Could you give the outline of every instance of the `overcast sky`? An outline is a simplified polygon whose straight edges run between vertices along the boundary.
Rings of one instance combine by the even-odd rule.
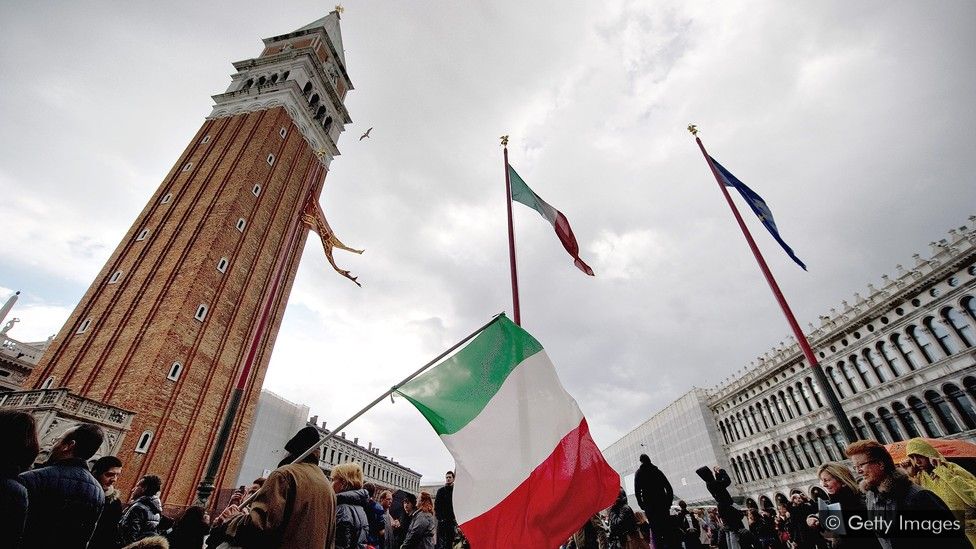
[[[345,100],[351,116],[323,192],[323,209],[342,241],[367,250],[361,257],[336,250],[337,263],[360,277],[361,289],[330,270],[317,239],[309,238],[264,386],[336,424],[498,312],[511,311],[502,153],[497,136],[511,134],[510,159],[529,186],[569,218],[595,279],[578,272],[546,222],[531,209],[514,205],[523,325],[544,344],[569,392],[577,398],[599,445],[605,447],[695,385],[710,388],[786,338],[788,329],[686,126],[696,122],[709,152],[768,201],[784,238],[810,268],[805,273],[789,260],[749,212],[747,220],[803,327],[904,263],[976,213],[976,186],[971,175],[976,127],[976,3],[969,1],[688,2],[676,1],[535,2],[351,1],[341,24],[348,72],[355,86]],[[323,2],[61,2],[0,2],[0,229],[0,298],[22,289],[11,337],[36,341],[56,332],[211,109],[211,95],[225,91],[234,62],[259,55],[262,39],[295,30],[333,9]],[[347,430],[435,482],[454,463],[418,412],[400,399],[382,404]],[[370,126],[372,138],[357,141]]]

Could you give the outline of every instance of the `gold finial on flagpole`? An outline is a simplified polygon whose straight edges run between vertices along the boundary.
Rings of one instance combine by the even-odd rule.
[[[697,137],[699,131],[697,125],[695,124],[689,124],[687,128],[687,129],[692,135]]]
[[[339,14],[341,15],[345,10],[341,4],[337,4],[335,7],[335,11]]]
[[[500,137],[501,144],[503,147],[507,147],[508,143],[509,137],[508,135],[504,135]]]

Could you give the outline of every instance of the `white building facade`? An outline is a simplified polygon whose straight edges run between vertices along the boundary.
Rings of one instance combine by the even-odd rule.
[[[931,243],[931,256],[926,260],[916,253],[911,270],[898,265],[895,277],[884,276],[880,288],[869,285],[866,297],[855,293],[852,302],[844,301],[839,311],[833,308],[807,336],[829,381],[860,439],[874,439],[885,444],[918,436],[976,439],[976,229],[962,227],[949,232],[948,238]],[[773,349],[745,374],[711,391],[710,404],[733,475],[748,506],[770,507],[796,489],[815,496],[821,493],[815,471],[823,462],[844,460],[845,440],[796,342]]]
[[[883,276],[880,286],[869,285],[865,296],[858,294],[820,318],[820,327],[811,326],[806,336],[858,437],[886,444],[918,436],[960,438],[976,441],[976,227],[976,216],[969,217],[970,225],[951,230],[946,238],[932,243],[929,259],[916,254],[910,270],[898,265],[894,277]],[[843,461],[846,441],[798,345],[794,342],[773,348],[738,377],[707,390],[693,390],[603,451],[610,463],[623,476],[629,494],[633,492],[632,479],[639,453],[647,453],[669,478],[677,496],[691,503],[706,503],[709,498],[693,470],[710,462],[724,464],[735,482],[729,491],[747,506],[768,508],[798,490],[815,497],[823,494],[816,475],[817,468],[826,461]],[[679,447],[676,438],[695,442],[687,447]],[[700,401],[707,412],[696,411],[694,401]]]

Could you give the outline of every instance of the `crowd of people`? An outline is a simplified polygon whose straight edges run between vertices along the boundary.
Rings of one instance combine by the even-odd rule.
[[[788,500],[779,501],[776,509],[739,508],[728,491],[732,479],[721,467],[702,467],[695,472],[701,477],[717,505],[690,510],[684,501],[675,502],[671,483],[646,455],[640,455],[640,465],[634,477],[634,492],[640,511],[631,509],[624,489],[611,508],[590,518],[564,545],[565,549],[704,549],[913,549],[922,547],[955,548],[976,548],[976,477],[960,465],[950,462],[924,439],[912,439],[907,445],[907,459],[897,464],[885,447],[874,440],[860,440],[849,445],[845,452],[854,470],[839,462],[826,462],[818,468],[818,479],[827,497],[817,502],[795,489]]]
[[[447,472],[446,485],[437,492],[437,513],[430,493],[402,493],[402,513],[393,511],[394,494],[364,481],[363,469],[356,463],[338,464],[327,477],[319,465],[318,448],[298,463],[291,463],[320,441],[318,430],[312,427],[302,428],[285,446],[286,456],[267,478],[258,478],[248,488],[235,491],[229,503],[212,521],[204,506],[189,506],[173,520],[164,514],[160,495],[164,480],[155,475],[142,475],[127,498],[114,485],[124,472],[124,463],[115,456],[103,456],[89,465],[106,436],[99,426],[84,423],[70,429],[55,442],[45,462],[35,465],[40,449],[35,420],[31,414],[15,411],[0,411],[0,439],[8,443],[0,455],[0,546],[7,548],[111,549],[134,548],[177,549],[281,548],[392,549],[443,549],[465,544],[455,522],[453,511],[453,472]]]
[[[0,437],[6,444],[0,455],[0,541],[8,548],[119,549],[123,548],[222,549],[238,548],[449,549],[467,546],[453,513],[454,472],[448,472],[438,494],[398,492],[403,512],[394,511],[394,493],[367,483],[359,463],[335,465],[328,476],[319,466],[319,432],[311,426],[300,430],[284,447],[286,454],[273,472],[234,493],[230,502],[212,521],[204,506],[190,506],[173,519],[165,515],[160,497],[164,480],[153,474],[142,476],[127,497],[114,487],[124,473],[124,463],[116,456],[103,456],[89,465],[106,436],[100,427],[82,423],[65,432],[54,444],[44,462],[35,466],[40,450],[35,421],[30,413],[0,410]],[[593,514],[563,546],[567,549],[695,549],[902,549],[922,547],[959,548],[976,547],[976,475],[949,461],[924,439],[912,439],[907,445],[908,459],[897,464],[884,446],[872,440],[855,441],[845,449],[853,470],[844,463],[827,461],[817,471],[826,498],[815,502],[798,490],[774,509],[738,508],[729,492],[732,480],[720,466],[697,469],[716,505],[705,508],[690,508],[676,497],[666,475],[643,454],[633,481],[638,510],[631,509],[625,489],[609,509]],[[907,517],[945,528],[907,526],[897,517]]]

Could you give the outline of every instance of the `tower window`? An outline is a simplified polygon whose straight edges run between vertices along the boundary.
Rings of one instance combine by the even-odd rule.
[[[179,362],[173,362],[173,363],[167,376],[168,380],[176,381],[178,380],[184,366]]]
[[[203,321],[206,317],[208,310],[207,306],[204,304],[200,304],[195,314],[194,318],[199,321]]]
[[[192,162],[188,162],[183,166],[182,171],[185,172],[190,170],[192,166]]]
[[[87,318],[82,322],[77,331],[78,334],[86,332],[88,328],[89,328],[91,323],[91,319]]]
[[[152,440],[153,435],[152,431],[147,430],[143,432],[138,441],[138,443],[135,449],[135,452],[144,454],[147,453],[149,447]]]
[[[244,218],[239,218],[238,223],[237,221],[236,228],[242,233],[246,225],[246,220],[245,222]]]
[[[261,185],[259,184],[255,184],[252,189],[252,192],[256,197],[260,195],[261,189]]]
[[[275,158],[274,154],[269,154],[266,160],[267,160],[267,163],[272,166],[274,165]]]
[[[218,262],[217,266],[217,270],[223,273],[226,272],[227,267],[229,262],[227,258],[226,257],[222,257]]]
[[[108,282],[110,284],[114,284],[118,282],[122,275],[123,274],[121,270],[119,270],[112,274]]]
[[[139,241],[145,240],[145,239],[149,234],[150,233],[149,229],[143,229],[138,235],[136,240]]]
[[[54,376],[49,376],[44,382],[41,386],[42,391],[44,389],[50,389],[53,385],[55,380]]]
[[[286,128],[282,127],[279,132],[279,136],[280,134],[281,138],[285,138],[287,134]]]
[[[165,204],[170,202],[172,195],[171,193],[167,193],[161,200],[161,204]]]
[[[281,80],[287,80],[288,77],[290,73],[290,71],[284,71],[281,76]]]
[[[210,143],[209,142],[211,138],[212,137],[208,134],[209,135],[205,135],[201,141],[202,144]]]

